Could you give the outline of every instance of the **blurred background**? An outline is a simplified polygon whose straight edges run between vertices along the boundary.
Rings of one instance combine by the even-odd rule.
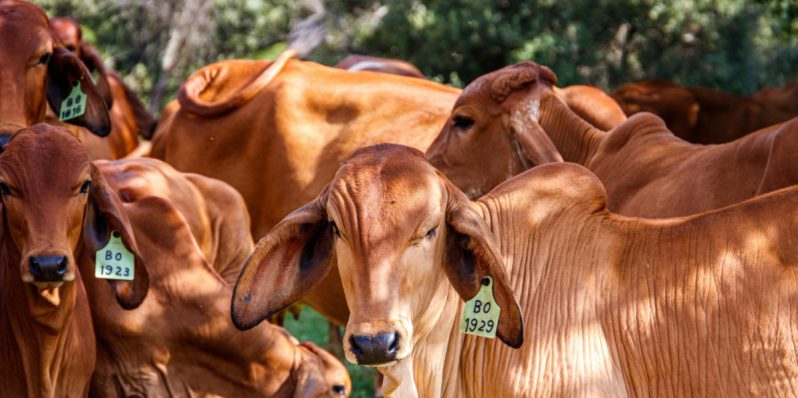
[[[349,52],[407,60],[435,80],[461,87],[480,75],[520,60],[532,60],[551,67],[560,78],[560,85],[587,84],[610,90],[625,82],[655,77],[669,79],[683,84],[707,86],[747,95],[764,86],[781,86],[798,78],[798,3],[794,0],[676,0],[664,2],[647,0],[573,0],[569,1],[451,0],[439,1],[397,0],[323,0],[327,30],[323,42],[305,58],[332,66]],[[71,16],[83,25],[85,39],[96,46],[113,69],[117,70],[157,114],[191,72],[208,63],[227,58],[273,58],[285,48],[290,27],[313,12],[300,1],[277,0],[37,0],[53,16]]]
[[[626,82],[661,77],[681,84],[706,86],[748,95],[765,86],[781,86],[798,78],[798,0],[676,0],[664,2],[645,0],[580,0],[560,1],[458,0],[436,1],[400,0],[339,0],[313,1],[261,0],[33,0],[54,16],[70,16],[83,25],[84,40],[95,45],[111,68],[117,70],[157,116],[189,74],[208,63],[231,58],[272,59],[287,47],[289,31],[300,21],[313,15],[323,20],[323,41],[304,58],[332,66],[351,52],[410,61],[436,81],[461,87],[480,75],[519,61],[532,60],[550,67],[560,78],[560,85],[589,84],[610,91]],[[299,321],[287,320],[286,327],[299,339],[327,345],[328,322],[306,307]],[[353,397],[373,396],[373,370],[349,366],[355,385]]]

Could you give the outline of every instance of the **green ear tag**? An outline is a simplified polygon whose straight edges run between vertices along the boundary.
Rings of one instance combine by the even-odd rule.
[[[63,100],[60,106],[59,120],[64,121],[72,119],[83,115],[86,111],[86,107],[87,95],[82,92],[79,81],[76,81],[74,86],[67,98]]]
[[[486,276],[481,281],[482,285],[476,296],[466,302],[464,306],[463,317],[460,328],[460,332],[488,338],[495,338],[498,326],[499,317],[501,309],[494,298],[493,291],[493,281],[491,276]]]
[[[134,280],[134,256],[124,245],[121,239],[121,234],[117,231],[113,231],[112,235],[105,247],[102,248],[96,252],[95,261],[95,277],[103,279],[130,280]]]

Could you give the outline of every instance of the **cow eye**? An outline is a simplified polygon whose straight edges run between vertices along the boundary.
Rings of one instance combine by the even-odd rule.
[[[82,194],[88,193],[89,190],[92,184],[92,182],[91,180],[87,180],[81,185],[80,192]]]
[[[0,194],[2,194],[2,196],[13,196],[12,192],[8,186],[4,183],[0,182]]]
[[[346,387],[343,385],[337,384],[332,387],[332,391],[335,395],[344,396],[346,395]]]
[[[336,223],[331,221],[331,227],[336,238],[341,238],[341,235],[339,230],[336,224],[334,224]]]
[[[455,116],[453,120],[453,125],[454,123],[455,128],[463,130],[467,129],[474,125],[474,120],[470,118],[463,116]]]
[[[68,51],[73,52],[75,51],[76,47],[74,45],[70,44],[68,45],[65,46],[65,47]]]
[[[38,64],[45,65],[48,63],[51,57],[51,53],[46,53],[42,54],[38,61]]]
[[[432,228],[425,234],[425,239],[431,239],[434,237],[435,237],[437,230],[438,227],[436,226]]]

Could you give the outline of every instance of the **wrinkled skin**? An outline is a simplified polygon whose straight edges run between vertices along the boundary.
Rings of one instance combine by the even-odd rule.
[[[80,60],[63,47],[58,40],[52,35],[46,14],[33,4],[21,1],[8,1],[0,4],[0,52],[3,56],[0,60],[0,90],[3,94],[0,98],[0,144],[6,142],[12,132],[44,121],[48,101],[53,110],[60,111],[61,103],[69,94],[75,83],[79,84],[82,90],[87,96],[86,113],[82,116],[70,119],[68,123],[86,127],[93,133],[102,137],[107,136],[111,127],[106,105],[96,90],[85,67]]]
[[[136,159],[126,161],[100,162],[99,167],[122,199],[132,222],[135,235],[145,259],[157,259],[157,266],[150,268],[150,294],[138,309],[131,312],[123,312],[107,305],[107,294],[90,282],[87,287],[99,343],[97,365],[92,381],[91,396],[152,396],[177,397],[200,396],[261,397],[336,397],[348,395],[352,385],[344,366],[331,355],[309,343],[300,344],[282,328],[266,324],[245,333],[237,331],[229,321],[228,313],[232,289],[220,272],[219,265],[234,266],[233,272],[238,273],[242,258],[250,253],[252,245],[249,235],[245,209],[239,196],[223,183],[194,175],[183,175],[157,160]],[[209,233],[213,234],[211,252],[202,251],[196,236],[204,237]],[[210,194],[191,208],[196,190]],[[209,232],[204,230],[209,221],[215,225]],[[219,206],[224,206],[225,213],[220,214]]]
[[[394,358],[385,344],[386,359],[377,370],[386,375],[385,396],[461,397],[594,396],[709,396],[790,395],[798,381],[792,320],[798,313],[795,231],[798,188],[791,188],[700,216],[661,221],[626,218],[608,212],[606,193],[597,178],[583,167],[571,164],[546,164],[509,180],[475,202],[470,202],[412,149],[386,145],[362,149],[341,167],[329,187],[314,201],[292,213],[258,244],[235,289],[233,312],[235,322],[251,323],[309,290],[320,268],[338,265],[352,314],[346,335],[395,330],[403,335]],[[480,278],[487,273],[496,279],[494,293],[504,318],[515,308],[502,300],[517,297],[526,327],[521,349],[513,350],[500,318],[499,341],[464,335],[458,331],[463,300],[475,295]],[[361,357],[348,340],[347,357],[358,361]],[[262,292],[279,288],[280,294],[261,297]]]
[[[16,132],[0,157],[0,191],[2,195],[3,249],[0,259],[0,279],[3,285],[0,301],[0,352],[4,353],[0,369],[0,389],[9,396],[50,397],[79,397],[88,394],[88,382],[95,363],[95,342],[85,285],[87,278],[93,281],[94,253],[106,244],[113,230],[119,232],[126,247],[133,253],[137,278],[131,282],[110,280],[97,287],[108,294],[107,307],[131,309],[139,305],[147,294],[148,278],[120,202],[108,189],[103,178],[86,157],[79,142],[66,131],[56,127],[41,124]]]
[[[110,109],[111,131],[108,137],[104,139],[100,139],[94,136],[87,130],[77,127],[72,128],[86,148],[91,159],[119,159],[133,151],[138,145],[138,135],[140,134],[145,138],[150,138],[157,122],[129,87],[128,87],[117,73],[106,68],[98,51],[91,45],[83,41],[80,25],[70,18],[51,18],[52,30],[62,43],[66,49],[74,53],[87,67],[92,72],[96,71],[98,76],[97,81],[98,93],[103,97]],[[58,123],[55,115],[49,115],[49,123]]]
[[[643,111],[656,114],[662,118],[673,133],[686,141],[704,144],[713,144],[730,142],[757,130],[798,117],[798,83],[792,83],[780,88],[765,88],[748,97],[704,87],[682,86],[666,80],[653,80],[625,84],[612,93],[612,97],[620,103],[625,113],[630,116]]]
[[[654,218],[687,215],[739,202],[748,198],[798,183],[798,166],[791,160],[798,143],[798,119],[764,129],[730,143],[708,146],[691,144],[674,137],[659,118],[647,113],[635,115],[610,131],[599,130],[578,116],[554,93],[545,90],[533,92],[522,86],[511,93],[503,102],[494,100],[492,86],[501,79],[519,79],[526,75],[525,69],[537,70],[535,64],[523,63],[481,77],[466,88],[453,112],[453,118],[462,117],[472,121],[467,129],[458,129],[456,119],[442,131],[427,153],[435,167],[456,169],[457,173],[447,172],[452,181],[472,197],[478,197],[497,182],[520,170],[506,165],[520,164],[529,152],[539,157],[548,153],[548,146],[552,143],[563,160],[584,165],[596,174],[605,185],[609,196],[609,209],[625,215]],[[511,131],[504,127],[507,114],[523,113],[530,103],[540,103],[537,118],[527,119],[524,128],[531,133],[528,140],[518,140],[521,151],[513,150]],[[479,164],[471,160],[483,159]]]

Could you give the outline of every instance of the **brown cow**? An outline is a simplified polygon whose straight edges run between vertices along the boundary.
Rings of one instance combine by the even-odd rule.
[[[77,133],[92,159],[116,159],[124,157],[138,146],[138,135],[140,134],[145,138],[150,139],[156,125],[156,121],[132,90],[128,87],[117,73],[106,68],[98,51],[92,46],[82,40],[82,32],[80,26],[70,18],[51,18],[52,30],[66,48],[77,55],[90,71],[97,71],[99,76],[97,83],[98,91],[105,99],[110,109],[110,113],[112,129],[108,137],[103,140],[96,139],[86,132],[78,128]]]
[[[400,60],[376,57],[364,55],[350,54],[333,67],[350,71],[370,71],[386,73],[419,78],[425,78],[422,72],[413,64]]]
[[[386,376],[385,396],[414,397],[647,396],[790,396],[798,387],[798,334],[792,324],[798,315],[798,188],[793,187],[714,212],[666,221],[629,218],[608,212],[606,194],[598,178],[581,166],[565,163],[540,166],[506,182],[473,203],[412,148],[387,145],[362,149],[342,166],[329,186],[312,202],[290,214],[258,244],[236,287],[232,313],[237,325],[248,326],[306,293],[334,263],[338,266],[352,314],[345,333],[348,360],[373,366]],[[473,298],[482,284],[492,285],[491,309],[500,306],[497,325],[484,320],[476,326],[497,331],[498,340],[462,335],[464,300]],[[474,302],[472,309],[483,309],[486,304]]]
[[[635,115],[609,132],[598,130],[573,113],[557,96],[546,89],[534,90],[520,83],[505,99],[497,100],[492,87],[498,81],[508,80],[523,82],[537,70],[537,64],[523,63],[481,77],[467,87],[455,106],[452,118],[427,153],[434,166],[447,169],[447,176],[474,199],[508,177],[507,162],[519,163],[538,151],[536,147],[553,142],[565,161],[583,164],[597,175],[607,187],[610,210],[626,215],[649,217],[669,217],[693,214],[727,205],[798,182],[798,168],[792,160],[794,148],[798,148],[798,119],[762,130],[726,144],[704,146],[688,143],[672,135],[659,117],[646,113]],[[520,140],[521,152],[511,150],[511,140],[503,119],[527,109],[540,109],[528,121],[524,130],[529,132],[529,139]],[[469,128],[457,128],[466,122]],[[485,159],[478,164],[472,159]]]
[[[573,85],[561,89],[557,87],[553,87],[554,92],[558,94],[572,110],[586,121],[601,130],[610,130],[616,127],[622,123],[627,119],[622,108],[618,104],[615,100],[599,89],[595,87],[582,85]]]
[[[148,274],[144,267],[126,214],[120,201],[106,183],[101,173],[89,162],[79,142],[66,131],[52,126],[42,124],[16,132],[0,157],[0,188],[3,222],[0,273],[0,350],[3,359],[0,363],[0,390],[5,397],[79,397],[88,394],[89,379],[95,363],[95,342],[85,285],[92,282],[108,297],[104,306],[129,309],[137,307],[144,299],[148,286]],[[94,255],[111,237],[112,232],[121,234],[122,241],[135,257],[135,278],[132,282],[116,280],[99,281],[94,278]]]
[[[85,113],[78,117],[69,119],[67,123],[85,127],[98,136],[107,136],[111,128],[108,109],[92,83],[89,72],[77,57],[63,47],[51,32],[48,19],[44,11],[29,2],[19,1],[0,2],[0,51],[3,55],[0,59],[0,130],[0,145],[5,144],[13,131],[45,121],[47,102],[58,115],[63,101],[69,96],[75,85],[79,85],[86,98]]]
[[[612,97],[619,102],[628,116],[642,111],[654,113],[663,118],[669,129],[676,135],[690,142],[708,144],[730,142],[749,133],[798,116],[798,83],[793,83],[781,88],[766,88],[748,97],[704,87],[681,86],[666,80],[653,80],[625,84],[613,93]]]
[[[112,188],[118,192],[131,221],[143,258],[151,262],[149,295],[137,310],[125,313],[107,305],[108,293],[98,289],[95,282],[86,284],[99,343],[97,367],[93,377],[91,395],[99,397],[122,396],[336,397],[348,395],[352,384],[343,365],[330,354],[309,343],[300,344],[282,328],[268,324],[245,333],[238,332],[229,321],[229,305],[232,292],[230,278],[235,279],[252,246],[246,209],[240,195],[222,182],[191,174],[182,175],[164,163],[149,158],[97,163]]]

